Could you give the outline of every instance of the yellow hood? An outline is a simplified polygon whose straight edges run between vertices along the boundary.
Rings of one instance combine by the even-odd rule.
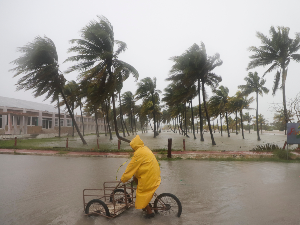
[[[130,141],[130,145],[135,152],[138,148],[143,147],[144,147],[144,144],[142,140],[141,140],[139,135],[136,135],[136,137],[132,139],[131,143]]]

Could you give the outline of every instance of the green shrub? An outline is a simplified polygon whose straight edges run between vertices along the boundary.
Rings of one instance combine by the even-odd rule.
[[[280,149],[277,149],[273,151],[274,156],[280,158],[278,159],[283,159],[287,160],[285,159],[292,160],[294,158],[294,154],[289,151]]]

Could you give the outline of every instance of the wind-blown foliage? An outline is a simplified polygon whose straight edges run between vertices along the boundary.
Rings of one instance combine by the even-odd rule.
[[[258,117],[258,95],[259,93],[262,97],[264,92],[266,95],[269,91],[264,85],[266,81],[258,76],[257,72],[251,73],[253,72],[249,72],[247,76],[243,79],[246,81],[246,85],[241,85],[237,86],[242,90],[243,95],[248,95],[254,92],[256,93],[256,104],[257,102],[256,111],[256,115],[257,133],[257,139],[258,141],[261,140],[259,135],[258,122],[257,123]]]
[[[154,129],[154,139],[158,134],[156,128],[156,117],[157,108],[159,100],[159,94],[162,92],[156,88],[156,80],[155,76],[152,80],[150,77],[145,77],[147,78],[144,78],[139,82],[137,84],[138,87],[135,95],[137,100],[142,99],[143,99],[144,105],[146,104],[151,111],[153,111]]]
[[[66,61],[76,62],[76,64],[70,67],[67,72],[80,71],[79,79],[86,81],[94,81],[98,87],[98,98],[102,101],[108,97],[106,96],[111,96],[113,105],[114,121],[116,134],[118,138],[129,143],[131,141],[120,136],[118,130],[116,116],[115,99],[114,92],[120,90],[121,83],[127,79],[131,73],[137,80],[139,75],[137,70],[134,67],[127,63],[118,59],[119,54],[125,51],[127,47],[126,43],[114,39],[114,35],[113,28],[108,19],[102,16],[98,16],[98,20],[93,20],[81,30],[81,39],[75,39],[71,40],[71,43],[76,45],[69,49],[69,52],[76,53],[77,55],[69,57]]]
[[[273,90],[273,96],[277,90],[280,86],[280,77],[281,79],[281,85],[283,96],[283,103],[285,119],[286,123],[288,123],[288,115],[286,105],[285,85],[289,63],[293,60],[300,63],[300,54],[296,54],[300,48],[300,33],[297,33],[295,39],[289,38],[289,27],[277,27],[277,31],[272,25],[269,32],[271,37],[269,38],[260,32],[257,32],[256,36],[261,40],[262,46],[258,47],[253,46],[248,49],[254,54],[250,56],[251,60],[248,65],[248,70],[261,66],[265,67],[271,65],[265,72],[263,76],[264,76],[268,73],[275,71]]]
[[[210,85],[214,90],[222,80],[222,78],[214,73],[212,71],[223,63],[218,53],[212,56],[207,56],[205,47],[204,43],[201,43],[201,46],[194,44],[184,53],[182,55],[173,57],[170,59],[175,62],[170,71],[169,79],[168,77],[167,79],[175,82],[180,81],[188,87],[196,83],[198,86],[199,109],[200,121],[200,127],[201,141],[204,141],[203,134],[203,125],[201,109],[200,91],[202,88],[203,101],[210,132],[212,143],[213,146],[215,143],[210,125],[210,121],[206,104],[205,95],[205,85]],[[202,85],[200,87],[200,81]]]
[[[87,144],[80,132],[80,131],[74,118],[74,116],[67,102],[66,97],[64,93],[64,89],[65,79],[59,70],[58,57],[55,45],[51,39],[47,37],[42,38],[38,36],[34,40],[33,42],[29,43],[23,47],[19,48],[19,52],[23,53],[22,56],[12,62],[14,64],[18,66],[11,70],[16,72],[14,77],[24,74],[18,81],[16,85],[17,85],[17,90],[33,90],[34,96],[35,97],[41,96],[45,94],[45,99],[52,97],[52,101],[58,98],[58,94],[59,92],[66,103],[66,106],[78,133],[83,143],[83,144]]]

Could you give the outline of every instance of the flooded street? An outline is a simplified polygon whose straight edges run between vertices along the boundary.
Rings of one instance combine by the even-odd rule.
[[[158,215],[151,219],[144,219],[141,210],[130,209],[114,219],[107,219],[103,217],[86,217],[83,212],[82,191],[86,188],[102,188],[102,182],[115,180],[117,168],[127,159],[121,158],[46,156],[12,155],[0,155],[0,224],[47,224],[51,225],[62,224],[82,225],[103,224],[222,224],[300,224],[300,164],[293,163],[204,161],[190,160],[168,161],[160,161],[162,181],[157,193],[169,192],[174,194],[180,199],[183,209],[181,217],[165,217]],[[120,178],[127,164],[118,172],[118,178]]]
[[[219,151],[223,150],[230,151],[250,151],[258,145],[264,145],[268,143],[278,145],[279,147],[283,147],[286,137],[283,132],[263,132],[260,136],[262,141],[257,141],[257,134],[251,130],[250,134],[245,130],[244,140],[240,132],[238,135],[232,132],[228,138],[227,133],[223,132],[223,137],[219,132],[214,133],[214,138],[216,145],[212,146],[211,138],[209,133],[204,133],[204,142],[200,142],[200,133],[195,135],[197,139],[194,139],[193,134],[189,133],[190,138],[184,136],[170,131],[164,131],[158,135],[154,140],[152,131],[148,131],[148,133],[143,133],[139,132],[137,133],[148,147],[151,149],[168,149],[168,139],[172,137],[172,150],[183,150],[183,139],[185,139],[185,146],[187,151],[192,150],[200,150]],[[96,135],[89,135],[84,137],[88,144],[89,145],[83,145],[79,137],[68,137],[69,141],[69,147],[76,147],[92,149],[97,149],[97,139]],[[100,150],[117,149],[118,145],[118,138],[113,134],[113,140],[109,140],[109,135],[100,134],[99,140]],[[66,144],[66,138],[62,138],[60,142],[56,140],[50,143],[43,145],[38,146],[53,147],[64,147]],[[121,149],[131,149],[128,143],[122,142]],[[130,140],[136,136],[131,134],[130,136],[125,137]],[[298,147],[293,144],[292,148]]]

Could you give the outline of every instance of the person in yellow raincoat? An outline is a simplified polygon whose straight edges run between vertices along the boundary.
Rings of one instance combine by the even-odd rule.
[[[158,162],[156,158],[150,149],[144,145],[143,141],[140,138],[138,134],[130,143],[130,145],[134,151],[134,155],[131,160],[120,180],[124,183],[131,179],[134,176],[138,180],[136,194],[135,209],[144,209],[145,207],[147,213],[146,217],[149,218],[154,216],[154,214],[149,206],[149,202],[150,202],[152,198],[154,193],[159,186],[161,181],[160,172],[160,168]]]

